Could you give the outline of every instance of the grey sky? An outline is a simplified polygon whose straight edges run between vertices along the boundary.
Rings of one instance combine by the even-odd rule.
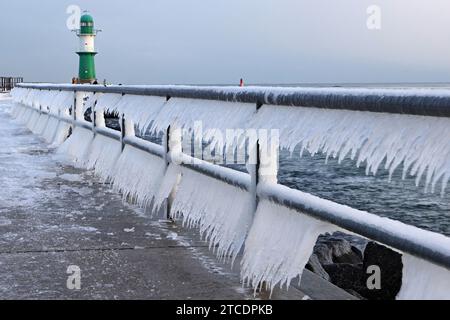
[[[67,82],[77,73],[78,59],[75,53],[78,43],[76,36],[66,28],[66,8],[73,3],[92,12],[97,28],[104,29],[97,39],[97,77],[117,83],[162,84],[171,83],[214,84],[237,83],[242,76],[248,83],[358,82],[445,82],[450,80],[450,2],[446,0],[204,0],[131,0],[125,1],[103,0],[38,0],[0,0],[0,75],[22,75],[29,81]],[[366,29],[367,7],[373,4],[379,5],[382,11],[381,30],[375,31]]]

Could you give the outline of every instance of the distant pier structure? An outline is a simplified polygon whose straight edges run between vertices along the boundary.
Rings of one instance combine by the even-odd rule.
[[[80,41],[80,47],[77,53],[79,56],[79,72],[78,76],[77,83],[93,83],[96,81],[95,58],[97,53],[95,49],[95,38],[97,34],[100,30],[94,29],[94,19],[88,12],[84,12],[80,19],[80,29],[76,30],[78,36]]]
[[[21,77],[0,77],[0,92],[6,92],[12,90],[18,83],[22,83],[23,82],[23,78]]]

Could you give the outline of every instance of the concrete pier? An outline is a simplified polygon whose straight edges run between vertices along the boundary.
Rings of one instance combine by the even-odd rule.
[[[101,182],[89,172],[73,168],[63,163],[56,153],[25,128],[14,121],[8,114],[11,102],[0,97],[0,299],[255,299],[265,299],[269,296],[264,293],[254,296],[253,291],[242,287],[239,277],[239,260],[233,269],[227,264],[219,263],[207,246],[198,236],[196,230],[187,230],[179,224],[156,217],[150,217],[149,213],[130,205],[123,203],[120,195],[111,190],[110,186]],[[306,271],[300,288],[292,287],[288,292],[284,290],[274,292],[273,299],[353,299],[350,295]],[[79,290],[66,285],[71,274],[67,273],[69,266],[79,267],[81,286]]]

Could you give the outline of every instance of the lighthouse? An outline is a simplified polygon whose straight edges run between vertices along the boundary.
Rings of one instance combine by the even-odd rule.
[[[94,21],[92,16],[86,12],[84,12],[80,19],[80,29],[76,31],[80,41],[80,47],[77,53],[79,56],[79,70],[78,83],[92,83],[96,80],[95,63],[95,56],[97,53],[95,50],[95,38],[99,30],[94,29]]]

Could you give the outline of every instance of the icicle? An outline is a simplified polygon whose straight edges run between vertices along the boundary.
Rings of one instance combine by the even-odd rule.
[[[424,175],[426,187],[433,185],[443,177],[447,179],[450,172],[450,143],[444,138],[450,136],[450,119],[445,118],[339,110],[327,110],[315,108],[272,106],[263,106],[257,114],[247,125],[251,128],[280,129],[281,146],[292,151],[298,144],[302,150],[307,150],[313,155],[319,152],[325,153],[329,157],[336,157],[340,162],[347,157],[355,159],[358,166],[365,161],[367,174],[376,174],[380,165],[385,161],[385,168],[392,175],[397,167],[403,164],[405,178],[408,173],[417,177],[416,181],[418,185]]]
[[[103,94],[98,96],[96,107],[99,110],[113,110],[117,103],[122,99],[122,95],[120,94]]]
[[[71,136],[58,148],[58,153],[69,157],[70,160],[79,167],[82,167],[85,163],[88,152],[93,139],[93,133],[89,130],[82,127],[76,127],[73,132]]]
[[[71,125],[63,121],[60,121],[57,128],[53,138],[51,147],[58,147],[66,140],[69,135],[69,133]]]
[[[42,134],[42,135],[46,142],[51,144],[53,141],[55,136],[59,125],[59,121],[55,118],[53,117],[49,117],[47,124]]]
[[[113,171],[115,164],[119,157],[121,153],[121,143],[113,139],[101,135],[97,135],[92,143],[89,151],[87,155],[87,159],[84,165],[85,168],[89,170],[94,170],[96,175],[98,175],[105,181],[113,175]]]
[[[113,183],[114,189],[122,193],[124,200],[130,200],[143,207],[148,206],[156,194],[163,178],[165,165],[164,160],[148,153],[127,145],[118,160],[111,178]]]
[[[32,132],[37,135],[42,135],[42,134],[47,126],[47,124],[49,120],[49,116],[46,114],[41,114],[36,124],[32,129]]]
[[[129,95],[125,95],[116,103],[111,104],[105,109],[110,112],[117,112],[121,114],[125,114],[126,118],[134,122],[142,133],[146,132],[147,128],[150,124],[156,117],[159,112],[166,102],[166,98],[160,97],[149,96]],[[105,96],[105,100],[108,98],[109,94]]]
[[[403,271],[402,286],[397,298],[399,300],[450,300],[450,270],[432,264],[428,262],[404,253],[402,257],[403,265]]]
[[[155,197],[153,209],[156,212],[160,210],[165,200],[169,198],[172,192],[176,193],[181,177],[181,169],[178,165],[170,164],[167,168],[158,191]]]
[[[26,124],[27,128],[33,131],[34,128],[37,124],[40,117],[40,113],[38,111],[34,110],[32,110],[30,118],[28,119]]]
[[[298,276],[300,277],[313,251],[314,246],[319,235],[336,231],[338,227],[312,218],[298,212],[272,203],[264,199],[259,204],[253,224],[246,240],[241,273],[244,283],[251,285],[256,291],[262,283],[266,283],[267,288],[271,290],[277,285],[289,287],[291,281]]]
[[[11,108],[10,114],[12,118],[17,119],[18,119],[21,114],[23,113],[25,108],[20,104],[18,103],[14,103],[13,108]]]
[[[23,124],[21,125],[26,125],[35,111],[27,107],[22,108],[24,109],[23,112],[22,112],[19,114],[17,119],[19,123]]]
[[[222,101],[208,100],[191,99],[171,98],[164,106],[150,127],[151,132],[159,132],[163,131],[170,125],[182,128],[193,132],[197,140],[204,139],[220,149],[225,142],[222,138],[225,138],[227,128],[232,130],[245,128],[247,123],[256,111],[256,106],[252,104],[242,103],[231,103]],[[216,133],[220,132],[221,136]]]
[[[216,179],[200,174],[188,169],[183,168],[181,182],[178,188],[171,210],[171,214],[173,218],[178,218],[182,217],[184,225],[191,227],[199,227],[201,236],[208,241],[211,247],[215,247],[218,258],[225,259],[229,256],[234,260],[242,247],[253,218],[252,205],[252,200],[250,194],[244,190],[231,186]]]

